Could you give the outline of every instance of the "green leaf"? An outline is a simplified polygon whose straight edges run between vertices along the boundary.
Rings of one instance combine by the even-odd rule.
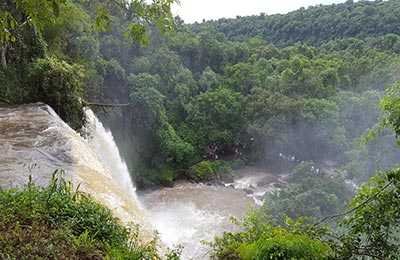
[[[111,24],[111,20],[109,12],[105,11],[103,8],[99,8],[96,10],[97,16],[95,19],[95,26],[96,30],[99,30],[106,31],[110,28]]]
[[[144,8],[142,4],[143,3],[137,2],[139,1],[134,1],[132,4],[134,9],[134,13],[139,16],[142,17],[144,16],[145,12]]]
[[[59,15],[59,3],[58,5],[57,1],[53,0],[52,3],[52,8],[55,16],[58,17]]]
[[[144,44],[148,43],[148,37],[146,34],[146,30],[145,26],[140,24],[132,23],[129,27],[125,33],[125,36],[131,38],[132,41],[135,42],[139,42],[140,44]]]

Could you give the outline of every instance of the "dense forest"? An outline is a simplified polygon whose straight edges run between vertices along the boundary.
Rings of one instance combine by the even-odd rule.
[[[358,38],[365,38],[383,36],[392,33],[398,35],[400,32],[398,25],[398,21],[400,14],[400,10],[397,1],[359,1],[355,4],[353,0],[349,0],[344,4],[322,5],[306,8],[302,8],[296,11],[282,15],[269,15],[262,14],[257,16],[243,17],[238,17],[235,19],[223,19],[216,21],[210,21],[199,24],[190,25],[190,28],[197,33],[201,32],[205,27],[211,27],[214,31],[223,33],[231,40],[241,40],[248,38],[259,36],[268,42],[276,45],[280,47],[284,47],[292,45],[298,42],[303,42],[314,46],[318,46],[331,40],[353,37]]]
[[[173,1],[164,0],[148,6],[139,1],[128,4],[123,1],[43,1],[42,14],[32,5],[23,6],[23,1],[4,1],[0,1],[0,43],[1,59],[0,82],[0,103],[12,104],[41,101],[49,104],[76,130],[85,135],[84,106],[93,106],[111,129],[138,186],[144,188],[156,185],[172,185],[174,180],[181,178],[203,181],[212,180],[219,174],[244,165],[257,164],[276,172],[289,171],[292,185],[282,191],[265,197],[266,207],[245,220],[243,233],[227,234],[210,244],[214,250],[214,257],[220,259],[285,259],[357,259],[362,256],[377,259],[395,259],[399,258],[398,239],[398,170],[390,167],[397,163],[399,149],[395,141],[399,133],[398,106],[400,73],[400,3],[396,1],[348,1],[343,4],[305,8],[283,15],[240,17],[187,25],[178,17],[172,17],[169,8]],[[350,203],[352,215],[341,222],[341,228],[332,232],[302,216],[321,218],[345,211],[347,202],[354,194],[345,187],[345,179],[352,179],[358,184],[370,181]],[[385,115],[382,119],[379,103]],[[321,169],[321,174],[315,174],[315,169]],[[393,126],[394,132],[385,126]],[[328,168],[340,173],[328,172]]]
[[[384,169],[393,164],[397,148],[389,131],[381,133],[379,141],[373,141],[365,146],[354,146],[363,134],[378,121],[380,114],[378,105],[386,87],[400,79],[398,73],[400,44],[396,29],[400,16],[395,16],[398,3],[394,1],[384,2],[362,2],[313,7],[286,15],[246,17],[230,20],[222,20],[200,24],[185,25],[179,18],[175,18],[176,34],[161,37],[156,29],[152,30],[148,45],[131,47],[115,27],[100,36],[100,52],[109,62],[100,92],[107,103],[129,103],[133,106],[119,110],[109,123],[116,134],[139,185],[147,185],[160,182],[166,184],[177,178],[206,178],[204,171],[216,173],[224,170],[226,165],[220,162],[199,161],[217,156],[223,158],[235,155],[235,150],[243,154],[241,162],[235,160],[228,162],[234,166],[243,163],[261,163],[278,171],[280,166],[279,154],[290,155],[301,161],[312,161],[318,165],[330,160],[338,163],[352,177],[364,182],[380,167]],[[384,24],[389,31],[378,29],[372,32],[355,33],[349,36],[345,30],[335,34],[328,28],[317,28],[321,34],[333,37],[312,42],[306,33],[299,33],[305,40],[279,36],[281,42],[271,39],[260,33],[257,28],[262,27],[273,36],[275,32],[265,25],[265,20],[275,23],[295,20],[305,26],[309,23],[324,26],[326,20],[351,24],[346,29],[358,32],[370,27],[371,20],[360,25],[349,21],[348,17],[362,21],[368,17],[379,24]],[[372,8],[378,15],[372,17],[364,14]],[[225,33],[222,24],[236,28]],[[328,13],[334,17],[328,19],[321,13]],[[301,19],[303,13],[307,20]],[[124,48],[119,47],[122,41]]]

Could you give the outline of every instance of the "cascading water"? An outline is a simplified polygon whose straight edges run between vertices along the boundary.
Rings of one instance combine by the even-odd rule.
[[[136,192],[136,188],[132,180],[128,169],[126,163],[122,159],[119,152],[118,148],[115,143],[113,136],[110,130],[106,129],[103,125],[95,115],[92,110],[88,109],[87,108],[86,113],[89,123],[89,131],[91,136],[88,138],[88,142],[92,149],[96,151],[110,169],[112,177],[119,187],[119,188],[125,192],[139,205],[137,198]]]

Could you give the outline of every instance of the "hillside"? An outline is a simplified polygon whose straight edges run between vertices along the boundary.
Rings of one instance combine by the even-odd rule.
[[[391,0],[389,1],[358,1],[354,2],[350,0],[342,4],[323,5],[300,9],[283,15],[267,15],[263,14],[258,16],[242,17],[238,17],[235,19],[222,19],[215,21],[209,21],[200,24],[196,23],[188,26],[195,32],[198,33],[206,28],[210,28],[217,33],[223,33],[231,40],[243,40],[246,38],[259,36],[266,41],[281,47],[292,45],[298,42],[303,42],[314,46],[318,46],[329,41],[351,37],[362,39],[381,36],[392,33],[397,35],[400,34],[400,29],[398,25],[400,22],[400,2]]]

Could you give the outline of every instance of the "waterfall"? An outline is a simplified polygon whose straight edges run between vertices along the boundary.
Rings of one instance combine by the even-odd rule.
[[[90,139],[90,143],[82,138],[64,122],[60,118],[50,107],[42,103],[36,103],[17,106],[0,106],[0,188],[25,187],[30,177],[36,185],[46,186],[52,181],[52,174],[55,169],[62,169],[64,173],[61,177],[70,182],[82,192],[92,197],[94,201],[101,204],[111,210],[114,216],[120,219],[120,223],[124,225],[135,223],[140,225],[140,236],[144,242],[151,239],[154,230],[148,219],[144,215],[136,196],[135,188],[131,180],[127,167],[120,158],[118,150],[109,131],[106,131],[91,111],[87,111],[91,124],[90,131],[94,137]],[[28,169],[22,165],[28,165]]]
[[[136,188],[131,178],[128,168],[126,164],[122,159],[119,152],[118,148],[115,143],[113,136],[110,130],[105,128],[103,125],[95,115],[92,110],[88,109],[87,108],[86,113],[89,123],[88,129],[90,133],[90,137],[88,138],[88,142],[92,149],[97,152],[109,168],[111,173],[112,177],[122,191],[126,193],[139,205],[136,193]]]

